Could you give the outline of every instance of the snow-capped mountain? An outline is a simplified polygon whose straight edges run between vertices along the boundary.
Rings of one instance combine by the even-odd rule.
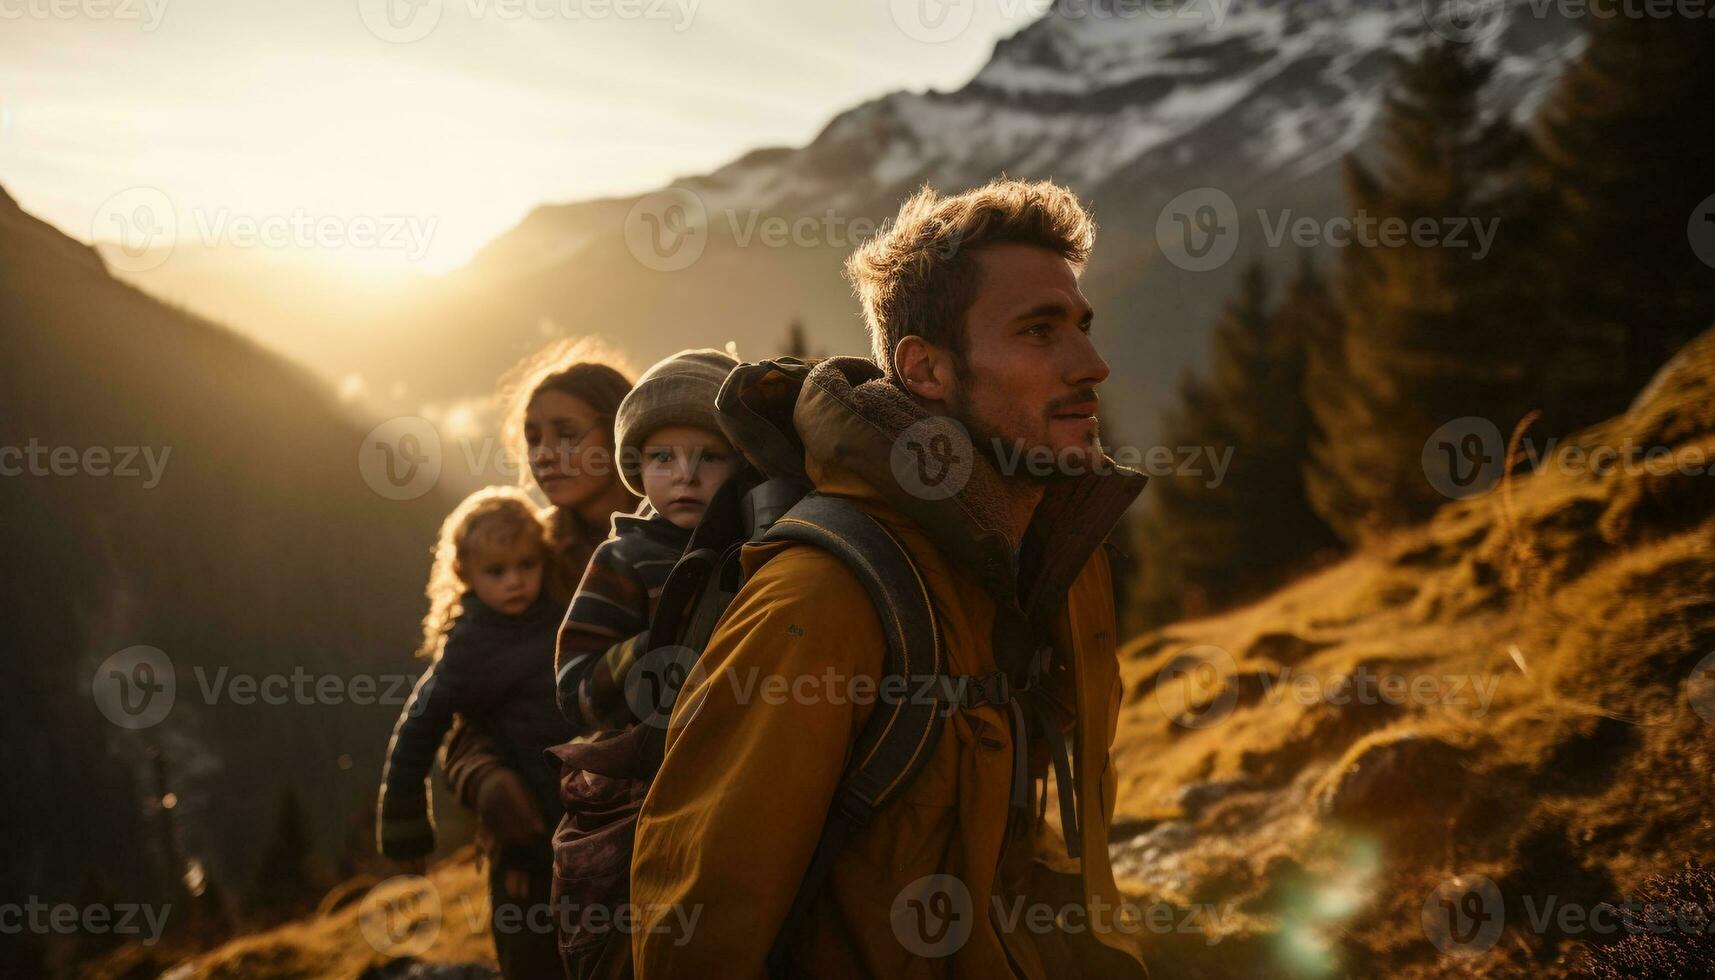
[[[957,91],[895,92],[839,114],[805,147],[756,150],[709,174],[688,177],[653,195],[540,208],[489,246],[411,319],[411,327],[453,344],[469,344],[475,364],[496,370],[547,332],[604,332],[645,362],[683,346],[736,340],[744,357],[771,354],[791,317],[803,316],[813,345],[829,352],[866,350],[855,303],[838,275],[841,258],[924,181],[951,192],[1002,174],[1064,182],[1092,204],[1102,231],[1086,280],[1115,372],[1109,387],[1123,436],[1146,439],[1178,373],[1202,360],[1207,332],[1239,269],[1254,257],[1284,272],[1297,261],[1294,245],[1270,247],[1257,214],[1328,217],[1343,210],[1338,164],[1349,153],[1366,151],[1389,77],[1391,53],[1406,53],[1430,35],[1435,1],[1162,0],[1139,6],[1060,0],[1044,17],[998,44],[989,63]],[[1494,94],[1521,117],[1533,111],[1580,40],[1575,23],[1519,5],[1483,7],[1472,24],[1435,23],[1441,33],[1460,31],[1500,57]],[[1235,202],[1237,246],[1231,258],[1214,268],[1191,269],[1163,260],[1156,224],[1167,201],[1197,188],[1215,188]],[[639,255],[640,235],[689,235],[695,258]],[[420,382],[449,396],[458,381],[442,367]]]

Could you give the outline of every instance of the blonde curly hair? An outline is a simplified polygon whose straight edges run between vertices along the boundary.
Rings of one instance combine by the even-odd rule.
[[[470,494],[447,516],[440,529],[425,595],[429,601],[429,610],[422,621],[422,641],[416,655],[432,661],[439,659],[448,632],[463,610],[463,598],[469,592],[460,568],[476,548],[509,547],[522,538],[539,542],[545,565],[552,555],[547,528],[538,517],[532,500],[518,487],[490,486]]]

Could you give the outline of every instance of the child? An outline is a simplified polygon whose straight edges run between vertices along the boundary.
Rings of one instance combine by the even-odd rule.
[[[625,676],[637,656],[664,583],[714,494],[741,464],[716,422],[715,396],[737,360],[721,351],[703,349],[682,351],[650,367],[620,405],[615,422],[615,440],[622,478],[629,489],[648,498],[635,515],[613,517],[613,534],[596,549],[561,627],[555,661],[557,696],[562,713],[580,735],[625,727],[637,721],[622,691]]]
[[[397,721],[387,753],[378,814],[378,847],[385,856],[419,870],[436,843],[425,783],[438,748],[457,712],[468,719],[482,719],[509,767],[520,774],[549,827],[558,814],[557,777],[542,752],[572,736],[555,707],[549,671],[558,613],[542,583],[550,552],[549,538],[528,497],[518,488],[489,487],[467,497],[443,523],[427,590],[431,608],[424,620],[421,655],[432,660]],[[546,861],[546,832],[540,846],[525,854],[498,854],[495,870],[507,869],[508,892],[520,891],[522,872]]]

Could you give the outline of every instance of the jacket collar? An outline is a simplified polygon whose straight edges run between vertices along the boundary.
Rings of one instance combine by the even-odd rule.
[[[1142,489],[1147,478],[1106,458],[1091,473],[1050,481],[1026,534],[1024,552],[1032,557],[1028,588],[1020,595],[1018,554],[1001,529],[1001,472],[967,440],[952,439],[952,462],[962,473],[967,459],[969,476],[955,494],[943,496],[913,492],[896,472],[900,438],[908,429],[957,432],[934,422],[931,415],[889,380],[872,361],[855,357],[835,357],[811,365],[789,358],[741,366],[730,375],[717,400],[722,425],[734,445],[769,475],[806,479],[820,490],[864,499],[905,516],[955,566],[969,574],[1001,602],[1017,601],[1032,618],[1053,614],[1083,567]]]
[[[630,533],[640,535],[673,550],[682,552],[691,537],[691,530],[680,528],[654,509],[648,499],[644,498],[632,514],[615,513],[612,518],[612,536]]]

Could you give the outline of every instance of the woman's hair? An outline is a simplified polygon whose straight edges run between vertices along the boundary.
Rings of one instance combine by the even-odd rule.
[[[614,420],[621,402],[632,388],[632,368],[623,355],[597,337],[558,339],[518,363],[501,378],[497,398],[501,413],[503,443],[519,463],[521,487],[533,486],[524,431],[524,417],[530,403],[544,391],[558,391],[582,400],[599,416],[612,445]],[[541,515],[552,543],[553,573],[546,586],[554,595],[569,598],[583,572],[584,547],[607,534],[608,526],[588,527],[578,516],[550,507]],[[615,469],[613,479],[620,480]]]
[[[522,537],[540,543],[545,564],[551,554],[546,528],[538,518],[533,503],[523,491],[514,487],[492,486],[476,491],[462,501],[443,521],[433,555],[431,571],[425,591],[430,607],[422,622],[422,640],[417,656],[437,661],[449,630],[463,610],[463,597],[469,589],[460,574],[460,568],[477,548],[510,547]]]
[[[520,462],[520,484],[529,487],[531,481],[524,435],[524,417],[529,404],[542,392],[557,391],[581,399],[599,416],[607,428],[611,440],[613,421],[619,406],[632,387],[632,370],[624,356],[598,338],[560,338],[518,363],[500,379],[498,394],[504,444]]]

